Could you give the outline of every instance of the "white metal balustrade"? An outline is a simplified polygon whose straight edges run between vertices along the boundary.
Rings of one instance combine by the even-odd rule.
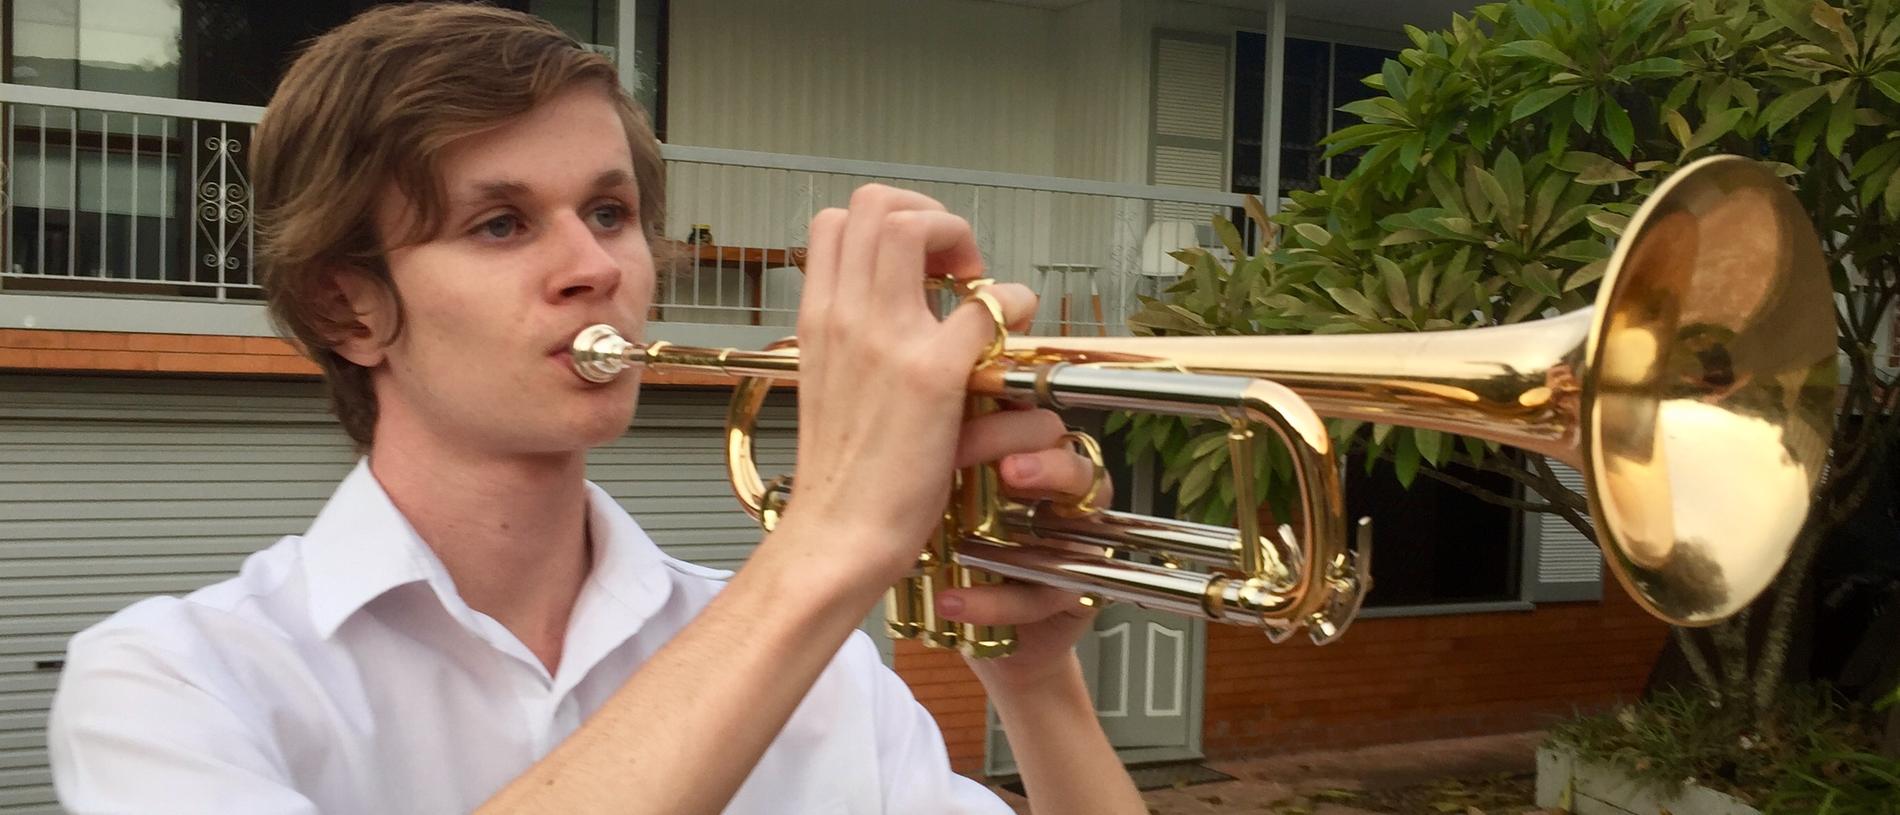
[[[1037,287],[1044,299],[1037,333],[1119,333],[1138,293],[1154,293],[1183,270],[1166,252],[1187,245],[1218,246],[1206,224],[1215,213],[1235,217],[1242,198],[1216,192],[667,144],[668,208],[653,318],[668,322],[785,326],[794,323],[809,219],[823,207],[844,205],[857,187],[875,181],[919,190],[971,221],[990,276]],[[0,127],[6,134],[0,289],[258,300],[247,155],[260,108],[0,83]]]
[[[252,252],[253,227],[245,151],[260,110],[243,106],[0,84],[0,127],[5,129],[4,265],[0,270],[8,289],[43,289],[256,299]]]
[[[679,321],[792,325],[803,277],[795,266],[803,252],[810,218],[823,207],[844,205],[857,187],[874,182],[918,190],[970,221],[990,277],[1028,284],[1043,296],[1035,333],[1124,333],[1123,320],[1136,304],[1136,294],[1153,294],[1185,271],[1167,252],[1187,246],[1220,247],[1209,225],[1214,214],[1237,219],[1243,196],[1208,191],[724,149],[669,145],[666,150],[669,177],[667,238],[688,241],[699,224],[708,227],[712,249],[677,243],[681,257],[661,270],[660,318]],[[719,247],[748,247],[753,255],[782,249],[785,266],[771,267],[781,257],[745,258]]]

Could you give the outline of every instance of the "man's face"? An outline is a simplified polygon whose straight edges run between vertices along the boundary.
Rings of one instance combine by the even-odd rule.
[[[570,371],[567,349],[576,332],[593,323],[609,322],[630,338],[639,338],[654,284],[653,261],[642,230],[632,160],[621,122],[602,88],[582,85],[499,127],[454,143],[438,157],[447,210],[441,233],[386,254],[391,276],[402,299],[403,331],[395,342],[380,347],[373,377],[379,404],[378,447],[388,442],[385,432],[429,434],[435,443],[474,454],[529,455],[576,452],[617,437],[629,423],[639,386],[634,374],[603,386],[588,384]],[[403,235],[409,204],[392,186],[375,217],[384,240]]]

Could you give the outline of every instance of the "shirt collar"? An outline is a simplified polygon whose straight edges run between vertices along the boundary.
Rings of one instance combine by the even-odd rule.
[[[365,457],[337,487],[304,536],[301,549],[308,573],[310,614],[317,634],[326,639],[366,604],[395,588],[417,582],[428,582],[446,610],[466,627],[481,631],[475,612],[462,601],[444,566],[397,508],[371,472]],[[593,544],[593,565],[577,603],[570,631],[587,632],[585,650],[625,640],[665,602],[671,583],[665,566],[666,556],[613,498],[596,485],[588,483],[589,531]]]

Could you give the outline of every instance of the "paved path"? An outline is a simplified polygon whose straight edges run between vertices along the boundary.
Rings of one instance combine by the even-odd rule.
[[[1535,812],[1524,776],[1535,771],[1534,751],[1543,738],[1541,731],[1377,746],[1357,749],[1284,754],[1248,760],[1209,762],[1210,767],[1235,776],[1235,780],[1143,793],[1152,815],[1198,815],[1202,813],[1258,813],[1262,815],[1377,815],[1415,811],[1436,814],[1436,800],[1459,800],[1461,794],[1486,805],[1478,810],[1486,815],[1513,815]],[[1029,813],[1026,800],[1004,790],[999,793],[1021,813]],[[1402,796],[1411,801],[1400,809],[1367,800]],[[1499,807],[1507,797],[1517,803]],[[1522,787],[1521,801],[1513,794]],[[1492,781],[1507,776],[1515,780]]]

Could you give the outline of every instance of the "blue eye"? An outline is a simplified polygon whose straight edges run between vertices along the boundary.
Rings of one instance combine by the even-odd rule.
[[[483,222],[477,229],[486,236],[499,239],[511,237],[519,231],[521,224],[519,217],[511,214],[497,216]]]
[[[590,213],[594,220],[596,225],[605,229],[615,229],[623,225],[628,218],[627,208],[619,204],[607,204],[596,208]]]

